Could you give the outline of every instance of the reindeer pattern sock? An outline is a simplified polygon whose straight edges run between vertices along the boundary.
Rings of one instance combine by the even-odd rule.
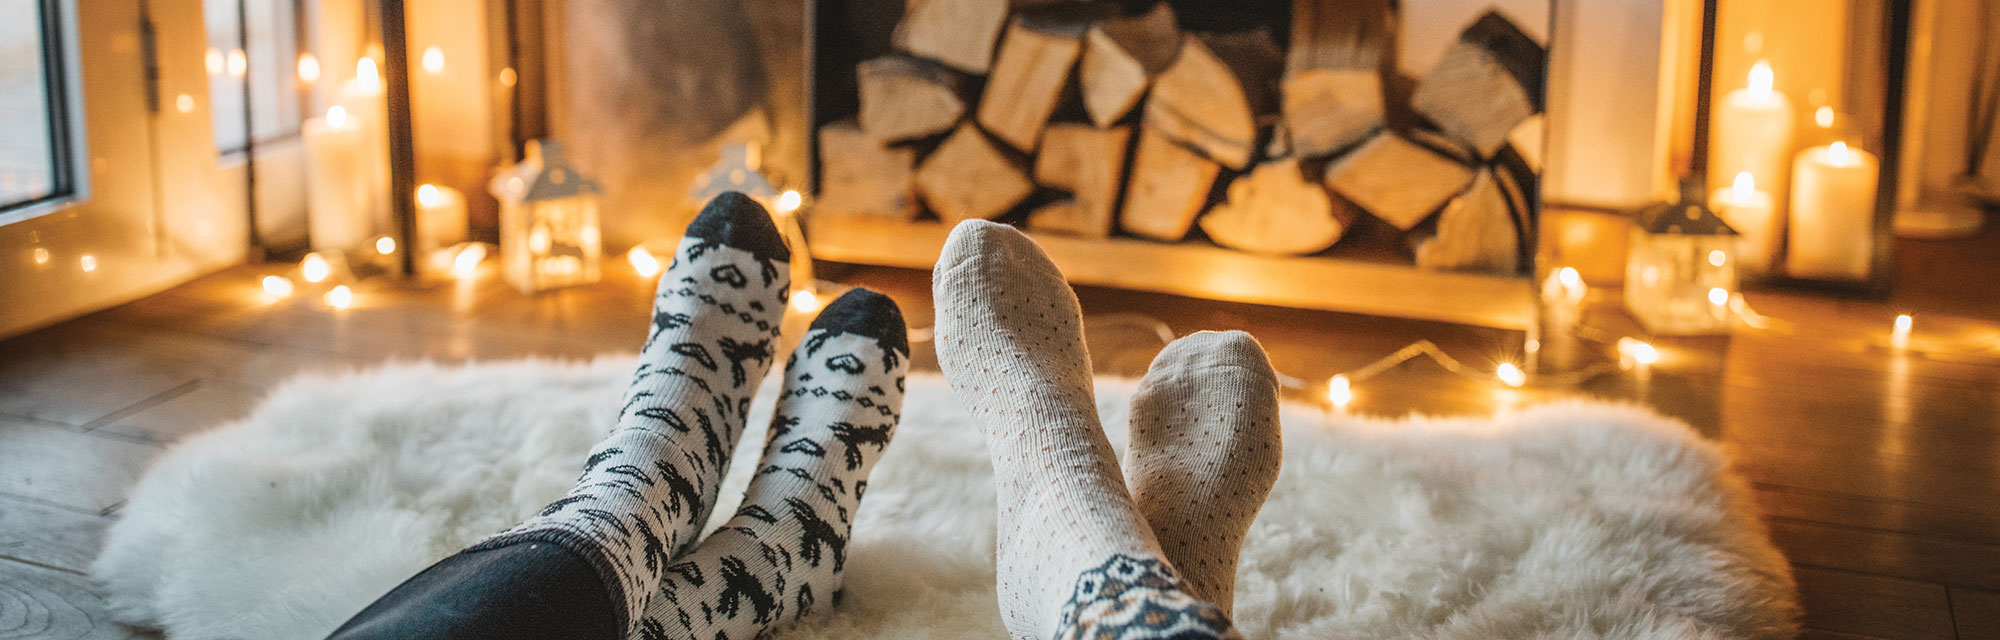
[[[1131,436],[1124,463],[1128,488],[1167,556],[1197,596],[1220,607],[1226,615],[1232,611],[1235,571],[1244,536],[1277,478],[1281,460],[1276,377],[1262,348],[1246,332],[1199,332],[1173,341],[1155,358],[1142,381],[1131,408]]]
[[[856,288],[835,301],[822,312],[786,364],[784,385],[757,471],[735,516],[689,552],[668,565],[658,593],[639,619],[637,633],[641,640],[681,638],[750,640],[769,629],[831,606],[840,587],[851,526],[867,487],[867,475],[886,448],[899,420],[909,350],[904,322],[894,303],[882,295]]]
[[[985,435],[993,465],[998,514],[997,587],[1004,623],[1016,638],[1238,638],[1222,610],[1191,595],[1157,544],[1152,530],[1127,493],[1114,454],[1096,418],[1089,361],[1082,338],[1080,307],[1059,271],[1029,238],[1008,226],[975,219],[954,227],[934,271],[935,345],[945,377]]]
[[[629,631],[636,627],[636,615],[648,611],[672,558],[691,546],[714,506],[719,485],[745,423],[744,415],[773,359],[789,291],[789,253],[765,209],[744,195],[732,192],[716,197],[691,223],[659,285],[649,334],[612,433],[593,448],[575,488],[532,518],[473,547],[477,551],[532,540],[560,545],[590,562],[613,595],[618,623]]]

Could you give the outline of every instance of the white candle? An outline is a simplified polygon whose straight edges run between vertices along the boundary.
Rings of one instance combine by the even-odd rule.
[[[328,251],[349,251],[360,245],[369,234],[372,218],[367,193],[373,179],[365,173],[366,165],[363,161],[365,143],[361,126],[342,106],[330,107],[325,118],[309,118],[302,126],[302,136],[306,151],[308,222],[311,245],[314,249]]]
[[[1739,233],[1741,238],[1737,251],[1739,269],[1755,272],[1767,272],[1772,258],[1776,255],[1779,229],[1774,199],[1770,193],[1758,188],[1753,173],[1740,171],[1731,187],[1714,191],[1710,198],[1711,208]]]
[[[1750,172],[1755,183],[1774,193],[1784,193],[1787,182],[1787,164],[1793,149],[1794,115],[1791,103],[1783,93],[1773,89],[1774,76],[1768,63],[1759,60],[1750,72],[1747,87],[1730,92],[1718,106],[1713,118],[1714,127],[1711,135],[1708,182],[1710,188],[1728,188],[1740,173]],[[1784,215],[1783,207],[1776,207],[1776,215]]]
[[[418,245],[419,255],[465,242],[468,228],[466,201],[461,192],[453,188],[429,184],[419,186],[416,192]]]
[[[385,89],[376,64],[372,58],[362,57],[357,61],[355,78],[342,85],[338,101],[359,124],[364,142],[362,161],[365,165],[361,174],[368,177],[369,217],[384,228],[392,227],[390,218],[387,111]]]
[[[1878,161],[1874,155],[1862,150],[1850,149],[1842,141],[1800,151],[1793,165],[1787,270],[1792,276],[1812,278],[1864,279],[1869,275],[1874,241]]]

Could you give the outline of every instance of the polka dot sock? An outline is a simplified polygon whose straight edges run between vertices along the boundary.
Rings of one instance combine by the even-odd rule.
[[[1263,350],[1247,333],[1231,332],[1200,332],[1172,342],[1154,359],[1132,402],[1130,443],[1124,461],[1127,485],[1166,554],[1196,596],[1218,605],[1226,615],[1232,611],[1235,570],[1243,539],[1277,478],[1281,457],[1276,377]]]
[[[997,589],[1004,622],[1014,637],[1163,638],[1236,637],[1222,611],[1191,596],[1160,549],[1148,524],[1127,493],[1114,454],[1095,415],[1090,364],[1082,340],[1080,306],[1058,270],[1029,238],[1008,226],[973,219],[952,230],[934,271],[935,333],[939,363],[954,392],[984,432],[994,469],[998,512]]]
[[[569,493],[526,521],[473,547],[475,551],[528,541],[558,544],[588,561],[613,595],[618,625],[632,631],[637,615],[647,610],[674,556],[691,546],[714,506],[717,490],[745,423],[745,413],[773,359],[789,290],[789,253],[767,212],[750,198],[733,192],[716,197],[692,222],[659,284],[649,334],[612,433],[593,448],[576,485]]]
[[[736,514],[686,555],[675,558],[638,624],[638,640],[682,638],[750,640],[770,629],[832,606],[841,583],[850,531],[867,486],[868,474],[887,447],[899,421],[908,357],[905,323],[894,303],[880,294],[856,288],[839,298],[821,313],[787,363],[784,385],[757,471]]]

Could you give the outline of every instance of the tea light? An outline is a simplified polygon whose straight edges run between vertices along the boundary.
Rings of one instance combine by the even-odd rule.
[[[1878,159],[1868,152],[1850,148],[1843,141],[1801,151],[1794,161],[1788,253],[1785,267],[1791,276],[1810,278],[1864,279],[1869,275],[1872,259],[1878,166]]]
[[[1757,272],[1767,271],[1770,261],[1777,253],[1779,228],[1774,199],[1769,192],[1758,189],[1755,174],[1745,171],[1737,174],[1731,187],[1714,191],[1710,198],[1710,207],[1741,235],[1738,252],[1741,269]]]
[[[1773,90],[1774,74],[1767,61],[1758,61],[1749,72],[1746,87],[1727,94],[1714,115],[1715,130],[1712,136],[1708,181],[1711,186],[1729,185],[1742,173],[1751,173],[1754,185],[1762,185],[1774,192],[1783,192],[1786,185],[1786,162],[1793,148],[1794,118],[1791,102],[1784,93]],[[1774,207],[1781,216],[1783,211]]]
[[[450,187],[428,184],[423,184],[416,189],[418,246],[414,249],[422,255],[465,241],[468,229],[467,201],[461,192]]]

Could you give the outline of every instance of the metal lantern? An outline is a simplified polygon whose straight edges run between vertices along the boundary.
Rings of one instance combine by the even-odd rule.
[[[1711,334],[1729,332],[1733,316],[1731,305],[1738,288],[1737,255],[1738,233],[1707,207],[1691,201],[1678,204],[1656,206],[1643,211],[1631,235],[1624,289],[1624,304],[1649,332],[1660,335]]]
[[[559,142],[545,139],[528,142],[525,160],[497,175],[488,188],[500,203],[501,249],[505,278],[524,293],[595,282],[601,278],[600,188],[595,184],[567,165]]]

